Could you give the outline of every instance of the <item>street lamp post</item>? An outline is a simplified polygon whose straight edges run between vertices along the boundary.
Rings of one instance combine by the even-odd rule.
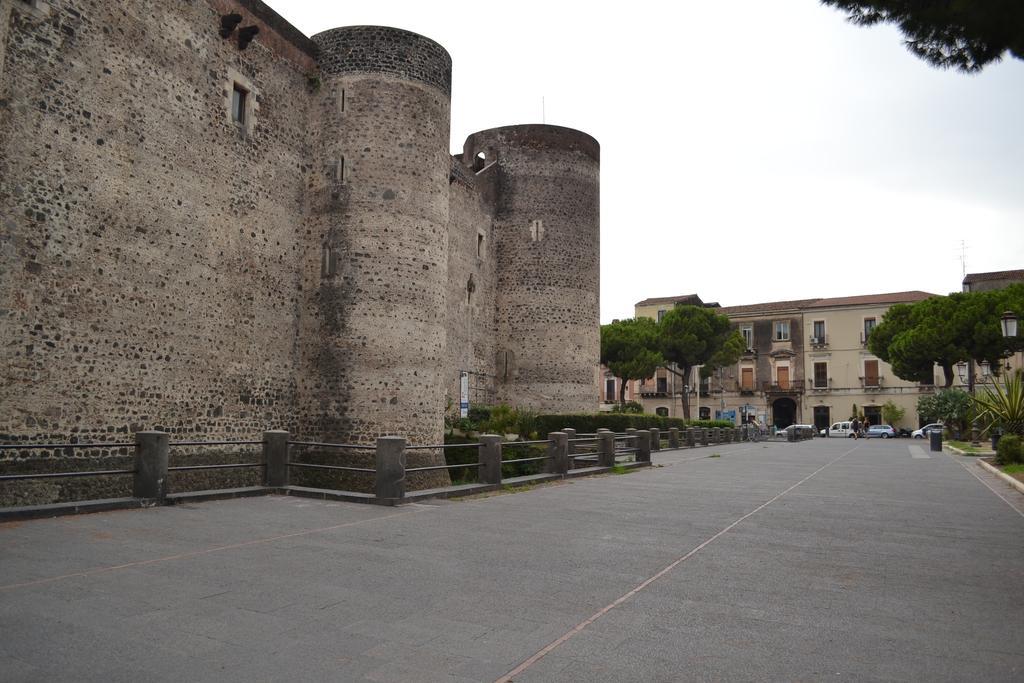
[[[960,361],[957,365],[958,373],[962,382],[966,381],[968,385],[968,391],[972,399],[972,411],[973,409],[973,399],[975,394],[976,376],[973,357],[966,362]],[[1008,338],[1016,337],[1018,318],[1012,311],[1005,311],[1000,320],[1003,337]],[[971,434],[971,445],[975,447],[980,446],[978,422],[976,413],[972,415]],[[980,383],[985,384],[991,379],[991,369],[989,361],[984,360],[979,363],[981,371]]]
[[[975,393],[975,380],[974,363],[973,359],[969,359],[967,362],[961,361],[957,364],[958,373],[962,383],[966,382],[968,386],[968,392],[972,400],[972,411],[973,409],[973,400]],[[971,424],[971,444],[976,447],[980,445],[977,421],[975,416],[972,415]]]

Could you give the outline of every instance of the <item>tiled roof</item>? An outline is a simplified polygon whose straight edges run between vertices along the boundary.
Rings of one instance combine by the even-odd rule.
[[[735,315],[752,314],[848,306],[862,306],[917,302],[937,295],[921,291],[900,292],[846,297],[809,299],[771,302],[748,305],[726,307],[718,309],[718,312],[727,315]]]
[[[719,308],[716,312],[727,315],[738,315],[747,313],[770,312],[775,312],[787,310],[802,309],[820,300],[818,299],[807,299],[803,300],[798,300],[771,302],[756,304],[726,307]]]
[[[963,280],[964,285],[978,282],[998,280],[1017,281],[1024,281],[1024,270],[1010,270],[1008,271],[1000,271],[981,273],[971,273],[966,275]]]
[[[700,306],[704,304],[697,294],[688,294],[669,297],[648,298],[635,304],[635,306],[646,306],[660,304],[678,304],[680,303]]]
[[[911,291],[847,297],[819,299],[807,308],[820,308],[846,306],[909,303],[925,300],[937,295],[921,291]]]

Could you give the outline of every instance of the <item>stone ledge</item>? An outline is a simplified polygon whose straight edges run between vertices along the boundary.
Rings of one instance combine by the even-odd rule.
[[[978,459],[978,465],[1002,479],[1021,493],[1024,494],[1024,483],[1005,473],[983,459]]]
[[[155,502],[147,499],[127,498],[115,498],[86,501],[80,501],[32,506],[26,506],[12,507],[0,509],[0,523],[13,521],[50,518],[61,516],[128,509],[135,509],[154,506]]]
[[[266,495],[276,492],[276,489],[260,486],[255,487],[244,487],[238,488],[176,493],[167,495],[165,499],[166,504],[171,505],[192,502],[199,502],[211,500],[220,500],[245,497],[252,497]]]

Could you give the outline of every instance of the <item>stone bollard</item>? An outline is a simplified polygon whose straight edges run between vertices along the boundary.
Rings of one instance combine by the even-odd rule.
[[[732,438],[733,432],[731,428],[722,428],[724,443],[732,443]]]
[[[711,428],[702,427],[700,428],[701,436],[701,443],[706,446],[711,444]]]
[[[479,451],[479,471],[478,480],[480,484],[500,485],[502,478],[502,456],[501,435],[485,434],[479,437],[480,446]]]
[[[574,465],[574,460],[571,456],[575,454],[575,445],[574,441],[577,437],[577,430],[573,428],[563,428],[561,431],[567,435],[567,455],[571,457],[568,458],[568,466],[571,470]]]
[[[613,467],[615,464],[615,434],[607,430],[599,430],[597,435],[599,452],[598,459],[598,466],[603,467]]]
[[[669,428],[669,449],[678,449],[680,446],[679,432],[679,428],[675,427]]]
[[[689,448],[694,448],[697,442],[696,437],[697,430],[691,427],[686,429],[686,443]]]
[[[265,468],[264,485],[268,487],[287,487],[289,483],[289,452],[288,448],[289,432],[277,430],[263,432],[263,453]]]
[[[661,437],[659,428],[652,428],[648,430],[650,433],[650,447],[651,451],[660,451],[660,441]]]
[[[548,434],[548,442],[547,457],[545,472],[553,474],[566,474],[568,470],[568,449],[567,435],[563,432],[552,432]]]
[[[133,494],[134,498],[150,499],[160,503],[164,502],[167,492],[168,460],[169,454],[169,436],[166,432],[153,431],[135,432],[135,472],[133,482]]]
[[[712,439],[713,443],[717,445],[721,443],[721,428],[716,427],[712,429]]]
[[[637,451],[635,455],[636,462],[651,462],[651,432],[647,430],[639,430],[637,433]]]
[[[376,475],[375,488],[376,502],[393,505],[404,499],[405,489],[406,441],[403,437],[387,436],[377,438],[376,449]]]

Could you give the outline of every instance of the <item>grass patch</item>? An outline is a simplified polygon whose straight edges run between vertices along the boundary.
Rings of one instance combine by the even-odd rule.
[[[990,447],[984,446],[976,447],[972,446],[970,442],[954,440],[947,440],[945,443],[960,450],[969,455],[980,455],[982,454],[989,455],[993,452]]]
[[[630,469],[621,464],[615,464],[611,469],[610,473],[612,474],[619,475],[629,473]]]
[[[710,458],[719,458],[722,456],[718,453],[714,453],[708,456]]]
[[[1002,471],[1008,474],[1015,475],[1024,475],[1024,464],[1012,464],[1001,467]]]

